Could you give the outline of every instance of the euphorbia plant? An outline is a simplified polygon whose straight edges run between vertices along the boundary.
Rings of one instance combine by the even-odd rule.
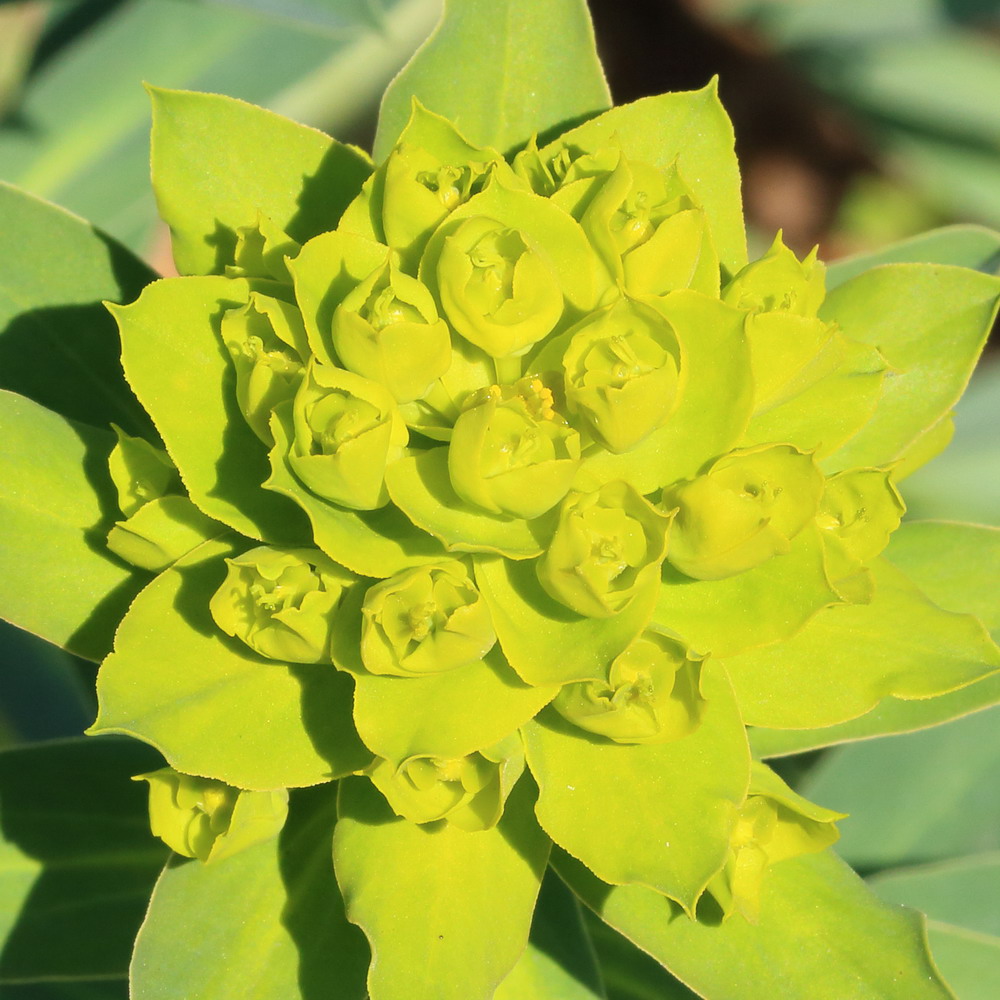
[[[773,752],[834,742],[847,722],[858,736],[912,728],[975,708],[976,684],[1000,669],[1000,652],[976,617],[931,601],[893,560],[908,474],[946,444],[949,411],[965,384],[996,310],[1000,281],[973,271],[921,261],[876,267],[840,284],[812,254],[800,260],[780,239],[748,261],[730,127],[712,87],[610,109],[581,4],[459,3],[385,96],[374,164],[362,151],[227,97],[154,89],[153,182],[182,276],[152,282],[132,304],[109,306],[120,329],[125,378],[152,422],[110,432],[51,419],[52,440],[76,433],[107,466],[91,475],[119,509],[88,544],[109,567],[72,635],[45,626],[47,611],[10,609],[10,618],[96,657],[115,634],[99,675],[97,733],[124,733],[156,746],[169,766],[146,772],[153,831],[182,857],[164,871],[136,946],[132,996],[324,996],[380,1000],[509,1000],[565,996],[529,935],[540,886],[566,904],[563,920],[539,913],[535,933],[580,934],[575,897],[710,1000],[764,997],[945,997],[914,916],[878,903],[829,851],[840,815],[800,797],[761,759]],[[191,907],[220,952],[170,971],[171,923]],[[5,422],[15,436],[41,433],[31,403],[8,397]],[[521,59],[508,68],[473,46],[494,32]],[[604,995],[581,955],[574,996]],[[253,951],[265,967],[251,991],[239,985]],[[123,588],[136,595],[119,623],[110,613]],[[544,71],[558,51],[564,79]]]

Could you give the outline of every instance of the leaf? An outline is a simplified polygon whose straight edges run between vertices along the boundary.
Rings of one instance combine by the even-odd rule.
[[[828,265],[826,275],[827,288],[831,290],[851,279],[879,265],[891,263],[922,263],[963,266],[989,274],[1000,274],[1000,233],[985,226],[960,224],[940,228],[896,242],[874,252],[859,254],[840,259]]]
[[[920,915],[879,901],[847,866],[830,851],[783,861],[769,869],[764,882],[759,923],[752,925],[737,916],[721,924],[714,920],[693,921],[682,914],[678,906],[655,892],[637,886],[608,887],[563,852],[555,850],[552,865],[589,907],[699,994],[714,1000],[881,1000],[951,1000],[928,956]]]
[[[915,907],[927,913],[929,941],[935,961],[960,1000],[992,1000],[1000,989],[1000,923],[997,918],[996,900],[1000,891],[1000,855],[990,854],[977,857],[963,858],[926,867],[884,873],[868,881],[878,895],[890,903]]]
[[[470,834],[442,822],[420,826],[395,817],[382,796],[366,778],[350,778],[341,783],[338,823],[334,835],[334,866],[346,902],[348,918],[363,928],[374,953],[368,981],[371,1000],[491,1000],[498,983],[509,973],[526,945],[535,901],[550,846],[533,818],[531,784],[522,780],[511,793],[498,827]]]
[[[601,677],[612,659],[625,649],[647,625],[659,588],[658,571],[640,579],[635,594],[622,611],[609,618],[585,618],[551,598],[538,581],[534,560],[518,562],[497,558],[476,557],[475,562],[476,582],[490,609],[501,647],[514,670],[529,684],[546,685]]]
[[[739,714],[723,669],[710,662],[702,668],[702,691],[708,705],[701,726],[686,738],[662,744],[614,744],[581,731],[550,710],[523,728],[527,763],[539,786],[538,820],[554,842],[580,860],[605,883],[644,885],[677,900],[690,912],[709,879],[721,869],[727,855],[736,807],[744,800],[749,782],[749,754]]]
[[[364,1000],[368,950],[362,934],[347,922],[330,860],[330,840],[335,821],[336,787],[328,784],[295,792],[291,797],[289,819],[280,835],[211,864],[175,859],[164,871],[153,892],[146,919],[138,935],[131,972],[131,1000],[173,1000],[181,996],[195,1000]]]
[[[448,758],[462,757],[497,743],[531,718],[554,697],[559,689],[555,686],[532,687],[522,683],[496,649],[483,660],[449,671],[417,677],[378,676],[360,670],[355,676],[354,718],[363,742],[377,755],[398,762],[417,754]]]
[[[821,319],[839,323],[846,336],[878,348],[895,372],[887,378],[874,415],[864,428],[822,463],[827,471],[889,464],[954,406],[964,389],[990,329],[1000,296],[1000,279],[959,268],[925,264],[894,264],[878,267],[851,280],[830,292],[820,311]]]
[[[155,275],[126,250],[79,218],[0,181],[0,216],[5,221],[0,232],[0,388],[18,392],[65,416],[101,427],[113,422],[135,433],[149,432],[150,423],[124,380],[119,359],[119,343],[113,322],[101,300],[120,302],[132,300]]]
[[[853,867],[869,870],[890,865],[919,863],[963,854],[1000,849],[1000,809],[994,777],[1000,764],[1000,709],[995,708],[929,731],[839,748],[823,758],[800,787],[804,795],[851,814],[841,825],[842,837],[836,850]]]
[[[946,610],[974,614],[992,631],[1000,630],[1000,528],[941,521],[905,522],[892,536],[885,557],[909,576],[930,599]]]
[[[345,146],[318,131],[239,100],[218,95],[150,88],[153,103],[152,174],[160,214],[172,231],[175,262],[181,273],[216,273],[233,260],[237,228],[255,226],[260,212],[300,243],[335,227],[344,209],[357,194],[371,169],[367,156],[355,147]],[[206,162],[213,164],[210,172],[203,169]]]
[[[113,310],[122,334],[123,358],[127,378],[154,421],[192,499],[203,512],[250,537],[278,543],[302,544],[310,537],[305,519],[293,503],[260,487],[269,470],[266,450],[244,419],[235,398],[235,372],[218,333],[223,311],[245,303],[250,289],[246,280],[218,277],[193,277],[161,280],[147,287],[136,303]]]
[[[67,980],[126,976],[132,942],[144,913],[149,893],[166,856],[166,848],[149,834],[145,791],[129,780],[131,775],[158,766],[159,755],[147,747],[120,738],[76,739],[16,748],[0,753],[0,807],[2,814],[0,862],[0,992],[5,996],[20,988],[9,984],[50,982],[65,989]]]
[[[665,168],[675,163],[682,178],[694,193],[709,222],[713,241],[723,267],[732,275],[747,263],[746,239],[742,211],[739,169],[734,150],[734,134],[730,120],[718,99],[715,80],[699,91],[671,93],[646,98],[614,108],[563,135],[541,151],[544,158],[567,146],[592,150],[610,144],[619,144],[629,158]]]
[[[401,511],[391,504],[373,511],[352,511],[329,502],[308,491],[295,476],[286,459],[293,434],[291,407],[278,406],[272,416],[270,427],[276,444],[270,455],[271,473],[264,488],[292,499],[304,510],[312,526],[312,537],[316,545],[334,559],[358,574],[374,577],[388,577],[399,571],[444,557],[445,551],[438,541],[413,525]]]
[[[535,909],[527,948],[510,973],[500,984],[493,1000],[607,1000],[581,904],[550,868],[545,874]]]
[[[0,391],[0,464],[5,470],[0,482],[0,612],[9,621],[89,659],[99,660],[110,648],[113,629],[148,576],[132,572],[107,550],[104,537],[118,514],[115,491],[107,467],[107,458],[116,440],[110,432],[75,423],[13,393]]]
[[[802,628],[817,612],[839,599],[828,583],[824,567],[822,542],[816,529],[807,528],[795,539],[789,552],[775,557],[750,570],[719,580],[703,581],[690,579],[666,563],[653,621],[680,634],[691,647],[703,653],[726,657],[789,638]]]
[[[948,693],[995,674],[1000,668],[1000,652],[976,618],[944,611],[927,599],[901,572],[881,559],[872,565],[876,589],[871,604],[828,607],[817,615],[799,632],[782,643],[743,653],[725,660],[744,718],[749,725],[796,729],[830,726],[860,716],[889,694],[904,699],[922,699]]]
[[[209,542],[156,578],[135,600],[116,634],[115,652],[105,661],[98,676],[99,714],[90,732],[123,732],[155,745],[176,769],[189,774],[215,778],[244,789],[267,789],[313,785],[364,767],[371,758],[356,736],[351,718],[351,680],[330,665],[291,665],[259,657],[239,640],[223,635],[209,613],[209,599],[225,578],[226,568],[221,557],[234,551],[232,544]]]
[[[388,155],[409,118],[413,96],[428,108],[450,119],[470,142],[504,152],[522,145],[534,134],[589,116],[610,106],[611,99],[597,55],[587,5],[581,0],[548,0],[544,4],[523,0],[446,0],[442,22],[391,84],[383,96],[374,148],[375,158],[380,161]],[[552,86],[554,80],[572,81],[572,86]],[[461,86],[456,86],[456,68],[461,67]]]
[[[360,115],[376,104],[385,86],[432,27],[440,10],[439,0],[380,0],[377,8],[367,0],[315,0],[273,4],[268,15],[249,3],[148,0],[102,7],[100,18],[78,22],[72,17],[59,34],[58,56],[34,67],[16,119],[0,128],[0,175],[72,209],[143,253],[156,241],[156,206],[149,187],[149,101],[140,84],[145,80],[164,86],[229,94],[338,134],[354,127]]]

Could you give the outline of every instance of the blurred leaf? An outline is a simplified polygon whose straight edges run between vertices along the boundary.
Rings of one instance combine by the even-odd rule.
[[[140,82],[227,94],[307,119],[308,123],[339,131],[355,124],[430,27],[441,0],[384,0],[384,12],[376,19],[367,0],[353,0],[348,4],[300,0],[291,19],[270,17],[235,3],[194,3],[189,0],[129,0],[65,46],[33,76],[15,120],[0,132],[0,176],[71,208],[141,252],[148,251],[156,216],[148,174],[149,106]],[[331,40],[330,27],[306,22],[305,12],[345,25],[343,34]],[[286,4],[268,4],[275,15]]]
[[[149,834],[145,792],[129,780],[131,775],[158,766],[159,755],[149,748],[125,739],[67,740],[0,752],[0,942],[0,994],[14,996],[12,983],[39,982],[39,991],[24,996],[47,996],[42,984],[49,981],[50,997],[89,997],[86,986],[72,981],[126,975],[133,939],[143,916],[151,889],[168,851]]]
[[[1000,909],[996,906],[1000,893],[1000,855],[991,855],[960,859],[922,868],[888,872],[871,879],[869,885],[886,901],[920,908],[928,917],[928,935],[935,961],[960,1000],[992,1000],[1000,994]]]
[[[1000,765],[1000,709],[994,708],[931,730],[840,748],[825,756],[800,785],[801,793],[851,816],[840,823],[842,835],[836,849],[851,865],[868,870],[893,864],[911,864],[965,853],[1000,849],[1000,804],[995,777]]]
[[[24,78],[30,66],[36,43],[45,25],[47,14],[47,5],[39,0],[22,0],[22,2],[10,3],[0,7],[0,122],[4,119],[17,100]]]
[[[558,849],[553,852],[552,866],[600,917],[662,963],[699,994],[716,1000],[950,1000],[927,955],[920,915],[880,902],[847,866],[829,851],[784,861],[768,869],[762,892],[760,920],[755,926],[736,916],[722,923],[709,898],[698,922],[684,916],[676,905],[654,891],[638,886],[607,886],[579,863]]]
[[[78,217],[0,182],[0,360],[0,388],[16,391],[68,417],[106,427],[111,420],[134,433],[153,433],[148,419],[124,381],[119,359],[120,347],[114,322],[101,302],[106,299],[115,302],[131,301],[154,274],[124,249]]]
[[[112,433],[70,421],[17,394],[0,391],[0,459],[6,472],[0,482],[0,614],[10,622],[89,659],[100,660],[110,648],[114,628],[147,576],[133,571],[110,554],[103,541],[117,511],[115,492],[107,468],[107,457],[115,441]]]
[[[911,518],[945,518],[1000,526],[1000,464],[997,460],[997,401],[1000,396],[1000,364],[990,358],[975,374],[968,390],[956,408],[954,440],[944,453],[906,479],[902,487]]]
[[[157,881],[136,945],[131,977],[131,1000],[326,1000],[363,1000],[369,955],[363,935],[347,922],[333,872],[329,846],[335,819],[335,786],[326,784],[292,794],[288,822],[280,835],[212,864],[175,858]]]
[[[1000,275],[1000,232],[983,226],[973,225],[955,225],[940,228],[895,243],[871,253],[864,253],[838,260],[827,267],[827,287],[831,289],[872,268],[886,263],[929,263],[970,267],[988,274]]]
[[[444,16],[439,26],[384,93],[374,151],[377,161],[388,155],[409,118],[414,95],[431,110],[452,120],[469,141],[506,152],[527,142],[531,135],[571,124],[608,108],[612,102],[597,55],[589,14],[584,0],[549,0],[541,5],[534,0],[446,0]],[[571,85],[553,86],[553,81],[572,81]]]

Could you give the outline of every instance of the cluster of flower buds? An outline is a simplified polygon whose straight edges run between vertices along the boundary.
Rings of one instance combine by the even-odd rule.
[[[264,487],[296,502],[313,530],[291,546],[263,536],[232,555],[209,608],[218,631],[251,657],[344,672],[352,677],[354,721],[370,762],[354,772],[370,779],[397,815],[418,824],[444,823],[472,833],[496,826],[515,783],[530,774],[540,788],[537,815],[545,832],[609,882],[641,881],[686,902],[709,890],[724,910],[752,916],[765,864],[828,845],[836,817],[797,798],[762,765],[751,766],[738,698],[755,680],[746,670],[735,694],[727,676],[730,660],[789,639],[825,608],[867,604],[875,591],[871,567],[904,514],[891,466],[854,468],[836,456],[873,416],[892,368],[877,348],[823,315],[825,267],[812,255],[801,261],[777,238],[763,257],[737,269],[721,264],[710,217],[678,165],[637,162],[612,130],[585,126],[542,148],[533,142],[511,159],[468,143],[447,120],[417,106],[394,151],[372,173],[335,228],[299,244],[267,218],[237,232],[218,334],[231,360],[229,407],[244,418],[272,472]],[[621,767],[624,755],[657,775],[718,767],[691,802],[715,802],[685,835],[701,858],[696,874],[644,875],[574,839],[575,816],[601,811],[604,785],[572,771]],[[167,564],[194,515],[167,456],[123,435],[113,458],[125,519],[111,532],[114,551],[152,569]],[[183,775],[172,798],[169,842],[201,857],[234,808],[209,790],[193,815]]]

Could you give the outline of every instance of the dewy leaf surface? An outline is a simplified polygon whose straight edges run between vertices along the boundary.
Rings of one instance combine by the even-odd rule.
[[[873,417],[862,430],[822,463],[828,471],[865,466],[877,466],[891,462],[953,407],[965,387],[989,331],[1000,297],[1000,279],[961,268],[927,264],[890,264],[866,272],[831,291],[819,312],[822,319],[838,323],[848,337],[874,346],[883,354],[891,369]]]
[[[745,796],[749,780],[749,753],[740,717],[723,669],[710,661],[702,668],[702,691],[707,703],[704,719],[693,734],[668,743],[622,745],[588,735],[551,711],[524,727],[527,762],[540,788],[537,816],[555,842],[581,860],[605,882],[644,885],[671,896],[690,910],[704,887],[725,861],[735,810]]]
[[[684,916],[676,905],[653,891],[636,886],[612,887],[603,884],[573,859],[556,850],[552,865],[589,907],[701,995],[716,1000],[900,1000],[951,1000],[927,953],[921,917],[915,912],[883,904],[832,851],[782,861],[768,870],[763,887],[759,922],[755,926],[742,919],[696,922]]]
[[[341,783],[339,818],[334,836],[334,864],[350,919],[362,927],[372,947],[373,959],[368,981],[371,1000],[491,1000],[498,983],[509,973],[525,947],[540,881],[546,865],[550,843],[534,821],[531,783],[522,779],[511,794],[497,828],[468,834],[442,821],[420,826],[395,817],[385,800],[366,778],[350,778]]]
[[[317,784],[365,766],[370,757],[359,742],[351,718],[351,680],[329,664],[291,665],[259,657],[239,640],[224,635],[211,617],[208,601],[227,574],[222,557],[233,553],[232,545],[210,541],[154,580],[136,599],[117,632],[115,651],[104,663],[98,678],[99,713],[92,732],[126,732],[158,747],[172,766],[185,773],[215,778],[244,789],[266,789]]]
[[[128,251],[78,217],[0,181],[0,350],[0,388],[16,391],[67,417],[104,427],[112,421],[135,434],[149,429],[149,421],[122,378],[117,332],[101,301],[131,301],[155,275]]]
[[[361,932],[347,922],[330,860],[330,841],[335,820],[336,786],[329,784],[292,794],[288,821],[280,835],[216,862],[181,861],[165,868],[154,890],[146,919],[138,936],[131,971],[131,1000],[174,1000],[179,997],[218,1000],[317,1000],[363,1000],[369,950]]]
[[[148,576],[134,571],[109,553],[103,541],[111,524],[119,515],[115,492],[107,467],[107,457],[116,441],[110,432],[75,423],[13,392],[0,391],[0,462],[5,470],[0,482],[0,614],[14,624],[85,657],[98,661],[110,648],[115,626]]]
[[[388,155],[410,117],[411,99],[415,97],[431,110],[451,119],[469,142],[496,147],[501,153],[524,144],[534,132],[542,133],[609,108],[611,99],[595,48],[591,23],[584,0],[550,0],[542,5],[533,0],[447,0],[441,24],[392,83],[383,97],[374,149],[377,161]],[[571,85],[553,86],[553,80],[572,81]]]
[[[629,158],[665,168],[675,163],[682,178],[692,189],[708,219],[716,251],[723,266],[732,274],[748,262],[743,219],[739,169],[734,150],[734,135],[731,122],[718,99],[715,81],[699,91],[672,93],[644,98],[630,104],[618,106],[570,131],[541,151],[544,157],[564,146],[592,150],[611,144],[619,144]]]
[[[319,131],[241,101],[218,95],[150,88],[153,101],[152,177],[161,216],[171,228],[175,261],[181,273],[206,274],[220,271],[232,258],[238,227],[255,227],[260,212],[300,243],[335,226],[346,206],[358,192],[371,167],[366,155],[356,148],[339,143]]]
[[[944,611],[929,600],[899,571],[882,559],[874,564],[875,594],[871,604],[830,607],[819,613],[800,632],[784,642],[731,657],[726,662],[745,721],[751,725],[796,729],[828,726],[860,716],[889,694],[904,699],[929,698],[955,690],[997,673],[1000,668],[1000,652],[976,618]]]
[[[70,997],[73,980],[126,977],[133,938],[143,918],[151,888],[169,851],[149,833],[145,790],[129,780],[131,775],[157,767],[161,758],[151,748],[120,738],[62,740],[5,750],[0,755],[0,986],[0,995],[18,997],[21,982],[52,983],[53,995]]]
[[[251,537],[274,542],[304,542],[310,537],[305,517],[288,499],[260,488],[270,471],[266,450],[244,419],[235,399],[235,372],[219,336],[219,324],[226,309],[246,303],[249,290],[247,281],[211,276],[161,280],[147,287],[138,301],[115,312],[122,334],[123,360],[128,380],[151,415],[194,503],[205,513]]]

